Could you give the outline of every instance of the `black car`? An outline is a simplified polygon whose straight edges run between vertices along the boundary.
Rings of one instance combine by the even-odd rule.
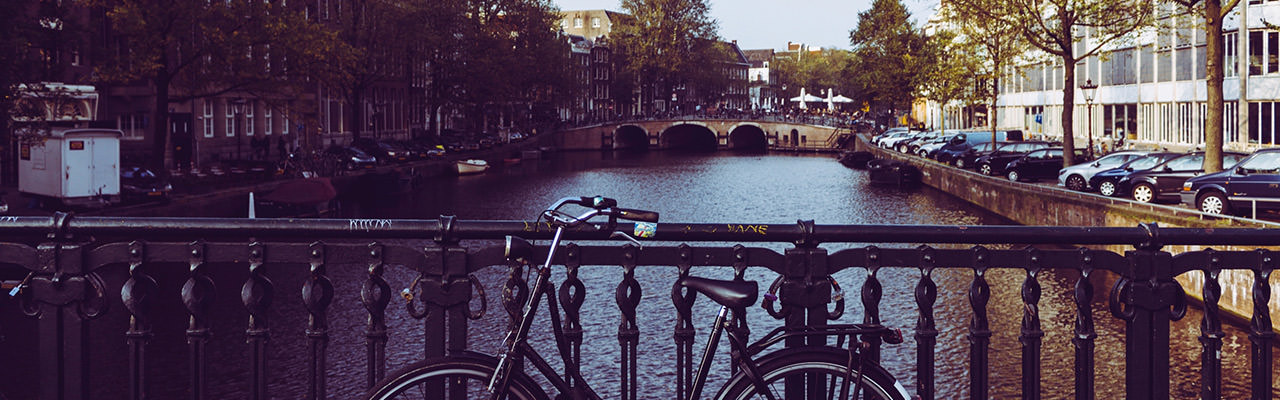
[[[361,168],[373,168],[377,163],[376,158],[355,147],[347,146],[334,146],[327,149],[326,154],[337,159],[338,164],[342,169],[349,170],[353,170]]]
[[[379,164],[385,164],[391,162],[402,162],[410,160],[410,151],[405,148],[389,142],[367,138],[361,138],[352,142],[351,146],[359,149],[369,155],[373,156]]]
[[[1239,214],[1254,210],[1271,210],[1280,209],[1280,149],[1261,149],[1233,166],[1223,171],[1191,178],[1183,183],[1180,195],[1183,203],[1202,212],[1220,214]]]
[[[1000,142],[988,142],[966,147],[959,152],[951,151],[946,147],[938,150],[936,154],[936,158],[939,162],[948,163],[962,169],[974,167],[976,159],[981,156],[989,153],[995,148],[1006,143]]]
[[[1064,148],[1054,147],[1032,151],[1008,163],[1005,169],[1005,173],[1009,180],[1016,182],[1023,181],[1033,181],[1057,176],[1063,165],[1063,158]],[[1075,159],[1084,159],[1085,153],[1083,149],[1075,149]]]
[[[1185,181],[1203,172],[1204,152],[1193,152],[1171,159],[1146,170],[1133,172],[1120,179],[1116,184],[1117,193],[1127,193],[1135,201],[1147,203],[1165,200],[1179,200],[1179,193]],[[1241,153],[1223,152],[1223,163],[1224,167],[1230,168],[1247,155]]]
[[[1118,192],[1116,184],[1120,179],[1135,171],[1145,170],[1173,158],[1181,155],[1185,153],[1159,152],[1161,153],[1152,153],[1125,163],[1115,168],[1110,169],[1098,172],[1091,177],[1089,181],[1089,187],[1097,188],[1100,195],[1107,196],[1116,196]]]
[[[173,188],[171,184],[154,172],[144,167],[138,166],[126,166],[121,168],[120,181],[120,192],[122,201],[127,202],[159,201],[166,202],[170,199]]]
[[[1051,147],[1051,143],[1044,141],[1021,141],[1019,142],[1010,142],[997,146],[995,150],[985,155],[978,157],[975,162],[978,171],[986,175],[1004,175],[1006,164],[1032,151]]]

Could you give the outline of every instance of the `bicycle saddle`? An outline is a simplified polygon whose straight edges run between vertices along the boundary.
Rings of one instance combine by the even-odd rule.
[[[701,293],[717,303],[730,308],[742,308],[752,305],[757,300],[758,284],[754,281],[740,281],[718,280],[689,276],[680,281],[682,285]]]

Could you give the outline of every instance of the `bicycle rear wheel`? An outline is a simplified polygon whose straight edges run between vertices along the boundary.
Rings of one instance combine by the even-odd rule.
[[[828,348],[781,350],[763,358],[757,362],[767,394],[762,392],[742,371],[736,373],[714,398],[736,400],[773,398],[790,400],[803,399],[840,399],[843,392],[852,398],[865,399],[903,400],[911,398],[905,389],[886,371],[877,364],[870,363],[863,367],[861,379],[857,382],[852,382],[858,374],[856,359],[853,370],[846,369],[847,355],[843,350]]]
[[[420,361],[400,370],[377,384],[368,398],[376,400],[405,399],[457,400],[474,399],[488,399],[491,394],[485,389],[496,364],[492,358],[478,356],[450,356]],[[548,399],[545,393],[524,373],[513,370],[507,399],[534,400],[544,400]]]

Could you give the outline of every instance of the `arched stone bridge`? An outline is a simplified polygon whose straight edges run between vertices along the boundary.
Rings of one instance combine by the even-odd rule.
[[[556,146],[561,149],[572,150],[603,149],[637,149],[751,150],[831,151],[839,149],[840,137],[849,135],[849,130],[835,127],[798,122],[740,119],[692,119],[684,118],[618,122],[565,129],[555,136]]]

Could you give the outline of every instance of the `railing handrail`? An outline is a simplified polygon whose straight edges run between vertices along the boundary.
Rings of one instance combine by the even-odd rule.
[[[789,224],[765,223],[660,223],[651,241],[705,241],[778,242],[928,243],[1122,245],[1240,245],[1267,246],[1280,245],[1280,230],[1264,228],[1200,228],[1160,227],[1155,224],[1145,224],[1135,227],[1028,226],[1014,225],[900,225],[866,224],[822,225],[807,221]],[[509,220],[457,220],[451,217],[436,219],[357,219],[221,218],[121,217],[74,216],[60,213],[50,217],[26,216],[0,218],[0,236],[51,233],[82,235],[140,234],[170,236],[290,238],[342,237],[365,239],[377,238],[470,239],[500,238],[504,235],[526,236],[530,239],[549,239],[554,230],[544,222]],[[611,234],[588,224],[566,230],[566,238],[581,240],[607,240]],[[629,230],[634,224],[621,223],[619,229]]]

